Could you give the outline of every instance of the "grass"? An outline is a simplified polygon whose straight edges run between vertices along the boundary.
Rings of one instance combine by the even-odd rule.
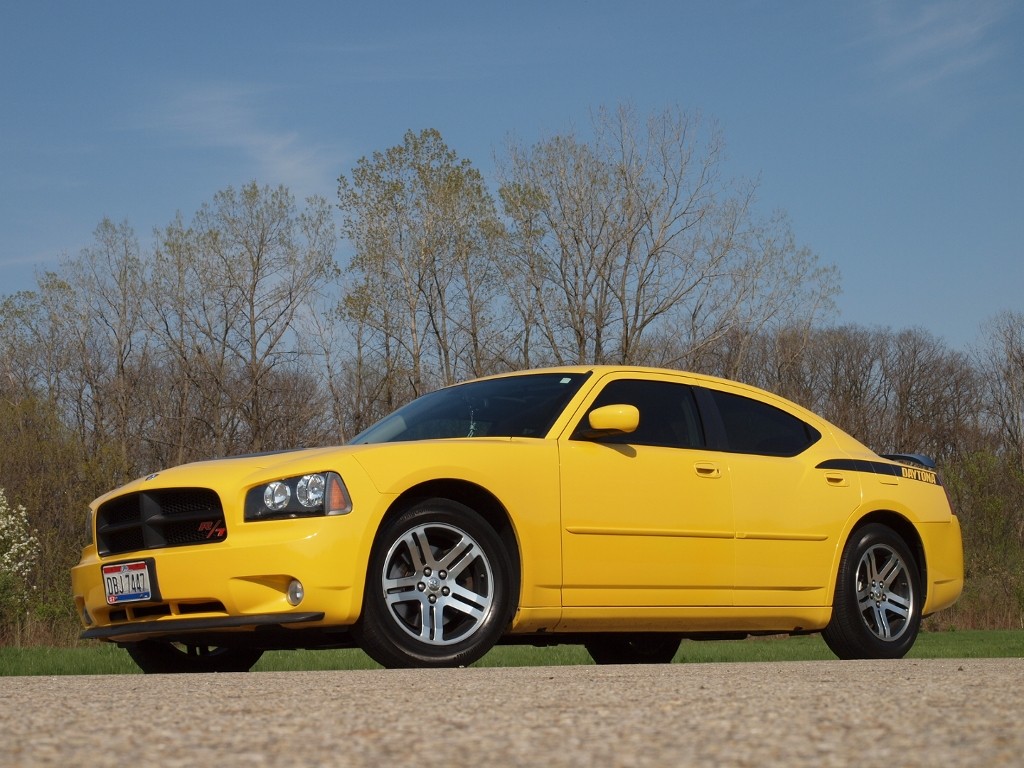
[[[0,676],[29,675],[70,675],[135,674],[139,671],[125,652],[114,645],[97,643],[73,648],[32,647],[16,648],[0,648]],[[746,640],[702,642],[684,641],[675,659],[675,663],[695,663],[822,660],[835,658],[818,635],[791,638],[781,637],[751,638]],[[907,658],[967,658],[1024,657],[1024,630],[1000,630],[996,631],[964,631],[922,632]],[[329,650],[325,651],[276,651],[266,653],[255,667],[255,671],[294,671],[372,669],[378,666],[359,650]],[[581,646],[559,646],[547,648],[509,646],[494,649],[474,666],[487,667],[543,666],[589,664],[591,659]]]

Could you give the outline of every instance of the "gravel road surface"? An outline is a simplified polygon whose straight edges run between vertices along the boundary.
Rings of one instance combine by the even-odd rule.
[[[419,768],[474,766],[767,766],[1018,766],[1024,764],[1024,659],[840,661],[647,666],[490,668],[422,671],[346,671],[205,675],[0,678],[0,765],[299,766],[415,766]]]

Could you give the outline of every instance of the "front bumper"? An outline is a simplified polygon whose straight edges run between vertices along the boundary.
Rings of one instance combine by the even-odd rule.
[[[363,529],[366,521],[346,514],[342,516],[234,524],[227,539],[213,544],[144,550],[100,558],[92,546],[84,550],[81,562],[72,569],[72,592],[84,629],[82,637],[127,643],[148,638],[217,634],[279,628],[342,627],[353,624],[359,616],[368,549]],[[149,559],[159,586],[159,600],[107,605],[101,570],[103,564]],[[295,607],[288,602],[288,587],[294,579],[302,583],[304,597]]]

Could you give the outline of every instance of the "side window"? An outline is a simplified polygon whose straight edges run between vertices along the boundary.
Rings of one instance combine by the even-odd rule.
[[[817,441],[821,435],[817,430],[794,416],[768,404],[745,397],[710,389],[723,423],[729,450],[734,452],[778,456],[795,456]]]
[[[694,397],[691,388],[685,385],[659,381],[635,380],[617,380],[606,385],[588,411],[608,405],[623,404],[636,406],[640,414],[639,426],[633,433],[609,436],[599,439],[604,443],[642,445],[682,448],[698,448],[704,445],[703,432]],[[571,439],[581,439],[588,426],[586,416],[574,433]]]

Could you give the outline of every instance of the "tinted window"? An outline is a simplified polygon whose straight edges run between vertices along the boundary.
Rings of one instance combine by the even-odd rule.
[[[723,422],[729,450],[734,452],[781,456],[793,456],[803,451],[820,438],[820,433],[799,419],[773,406],[748,398],[710,389]]]
[[[544,437],[570,400],[590,374],[545,373],[508,377],[467,383],[439,390],[416,399],[375,424],[353,439],[350,443],[376,443],[462,437]]]
[[[692,391],[688,386],[669,382],[636,380],[618,380],[610,383],[603,389],[589,410],[616,404],[634,405],[640,412],[639,427],[632,433],[601,437],[599,441],[605,443],[643,445],[683,448],[703,447],[703,434]],[[585,417],[574,434],[572,439],[581,439],[589,426]]]

